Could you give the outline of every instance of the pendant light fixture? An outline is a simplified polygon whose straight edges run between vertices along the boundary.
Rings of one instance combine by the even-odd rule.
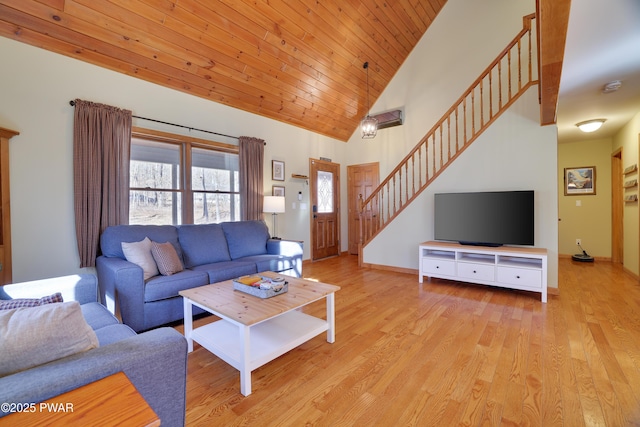
[[[369,115],[370,108],[369,101],[369,81],[368,62],[363,63],[363,67],[367,72],[367,115],[362,119],[361,123],[362,139],[370,139],[375,138],[377,132],[378,120],[375,118]]]

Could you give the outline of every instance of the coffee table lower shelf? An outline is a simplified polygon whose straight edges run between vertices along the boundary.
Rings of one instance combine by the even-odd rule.
[[[184,305],[184,332],[189,352],[193,351],[194,341],[236,369],[240,371],[240,391],[245,396],[251,395],[251,375],[252,371],[325,332],[327,343],[335,342],[335,292],[339,290],[339,286],[288,276],[288,292],[273,298],[263,299],[234,290],[233,284],[231,280],[180,291]],[[193,306],[201,308],[219,317],[220,320],[193,329]],[[326,319],[309,315],[302,311],[303,306],[325,299]],[[279,273],[269,272],[260,273],[270,278],[277,277]]]
[[[249,342],[248,363],[245,369],[252,371],[328,330],[328,322],[322,319],[311,316],[298,311],[291,311],[249,327],[241,326],[249,330]],[[194,329],[191,336],[193,340],[224,361],[242,372],[244,361],[243,341],[240,326],[223,319]]]

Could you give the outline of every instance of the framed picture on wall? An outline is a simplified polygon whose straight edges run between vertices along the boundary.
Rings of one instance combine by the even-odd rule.
[[[283,186],[276,186],[274,185],[272,189],[272,195],[275,196],[280,196],[284,197],[285,195],[285,187]]]
[[[284,181],[285,167],[285,163],[282,161],[272,160],[272,179],[278,181]]]
[[[564,195],[596,195],[596,175],[595,166],[591,166],[587,167],[582,167],[564,168]]]

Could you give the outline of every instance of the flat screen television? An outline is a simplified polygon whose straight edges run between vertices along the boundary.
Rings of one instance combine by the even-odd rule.
[[[534,191],[494,191],[492,192],[440,193],[434,195],[434,236],[435,240],[453,241],[465,244],[488,246],[517,245],[534,246]]]

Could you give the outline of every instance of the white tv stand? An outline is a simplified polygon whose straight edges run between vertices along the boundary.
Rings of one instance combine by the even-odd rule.
[[[541,293],[541,299],[542,303],[547,303],[547,250],[539,248],[470,246],[450,242],[429,241],[419,245],[419,283],[423,283],[423,276],[438,278],[530,291]]]

